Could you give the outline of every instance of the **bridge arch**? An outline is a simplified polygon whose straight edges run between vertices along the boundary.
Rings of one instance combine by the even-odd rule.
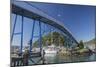
[[[65,27],[63,26],[65,25],[61,24],[61,22],[55,19],[48,15],[36,8],[31,6],[32,5],[27,2],[20,2],[14,1],[13,3],[12,1],[11,8],[12,6],[11,13],[12,13],[16,15],[15,22],[18,14],[19,15],[22,16],[22,21],[21,19],[22,23],[21,30],[22,31],[21,36],[21,50],[22,52],[23,40],[23,22],[24,22],[23,18],[26,17],[32,19],[33,19],[33,27],[31,36],[31,40],[29,41],[32,41],[33,37],[34,27],[35,21],[38,21],[39,25],[39,31],[40,29],[39,34],[39,35],[40,43],[39,41],[40,47],[42,43],[41,40],[42,35],[41,30],[41,22],[47,25],[49,25],[53,28],[55,28],[59,30],[61,31],[59,32],[62,32],[65,36],[67,41],[69,41],[68,45],[69,44],[70,45],[74,43],[74,44],[78,44],[78,43],[75,38],[74,38],[69,30]],[[13,39],[13,38],[14,30],[11,38],[11,42]],[[32,42],[30,42],[31,44],[30,43],[30,47],[31,49],[29,50],[33,49],[31,47],[32,46]]]

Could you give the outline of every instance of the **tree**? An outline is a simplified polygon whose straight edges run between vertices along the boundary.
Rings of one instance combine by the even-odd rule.
[[[84,46],[82,39],[78,45],[79,49],[83,49],[84,47]]]
[[[58,39],[60,35],[58,32],[54,32],[52,33],[53,43],[57,46],[59,44]]]
[[[57,46],[60,44],[62,46],[64,46],[65,40],[65,39],[64,35],[62,35],[58,32],[52,32],[50,33],[41,37],[43,38],[40,40],[42,40],[42,44],[43,46],[47,46],[53,44]],[[37,47],[39,43],[39,39],[37,40],[33,43],[34,47]]]
[[[61,46],[64,46],[65,38],[64,37],[60,35],[59,40],[61,42],[59,42]]]

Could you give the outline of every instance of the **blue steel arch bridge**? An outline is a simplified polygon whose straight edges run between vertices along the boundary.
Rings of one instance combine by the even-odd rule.
[[[61,22],[50,16],[46,13],[41,10],[33,5],[31,4],[33,3],[25,2],[21,2],[15,1],[11,3],[11,14],[14,14],[15,16],[14,22],[13,23],[13,27],[10,28],[12,28],[11,37],[11,47],[12,45],[12,41],[13,43],[14,36],[19,35],[20,35],[20,56],[24,55],[23,54],[23,48],[24,42],[23,44],[24,36],[23,37],[24,33],[23,31],[25,30],[24,27],[24,21],[25,23],[24,18],[26,17],[32,20],[32,26],[31,33],[29,41],[29,54],[30,56],[32,52],[32,46],[34,45],[33,42],[35,37],[37,37],[39,41],[38,42],[39,47],[40,49],[40,53],[38,53],[41,58],[42,55],[42,60],[43,58],[42,54],[41,56],[43,50],[42,37],[45,36],[43,35],[49,31],[45,31],[45,26],[46,26],[48,27],[50,31],[48,32],[50,33],[56,31],[61,33],[59,34],[63,34],[65,36],[66,40],[66,48],[68,44],[70,47],[68,48],[77,46],[78,43],[69,30],[62,24],[61,23]],[[20,18],[21,24],[21,29],[20,27],[21,32],[19,32],[15,33],[16,23],[17,23],[18,15],[22,16],[20,17],[21,19]],[[36,23],[38,23],[38,28],[39,26],[38,31],[39,35],[37,36],[34,35],[34,32]],[[17,60],[16,59],[15,57],[11,57],[11,62],[15,63],[11,65],[14,66],[16,65],[16,61],[13,60]],[[33,60],[31,60],[34,64],[38,63]],[[17,66],[20,65],[24,65],[23,63],[21,64],[17,64]],[[44,29],[42,29],[43,25],[44,23]],[[33,54],[31,55],[36,55],[37,54]],[[20,60],[22,57],[20,58],[19,56]],[[18,57],[17,59],[18,60]]]

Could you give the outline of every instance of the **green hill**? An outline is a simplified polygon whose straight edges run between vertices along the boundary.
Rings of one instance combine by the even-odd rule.
[[[47,46],[53,44],[57,46],[58,45],[63,45],[64,47],[65,42],[64,44],[65,40],[65,36],[64,35],[57,32],[54,32],[47,34],[43,36],[42,37],[42,44],[43,46]],[[37,47],[39,42],[39,39],[32,44],[36,47]]]
[[[94,38],[86,42],[83,43],[85,44],[96,44],[96,38]]]

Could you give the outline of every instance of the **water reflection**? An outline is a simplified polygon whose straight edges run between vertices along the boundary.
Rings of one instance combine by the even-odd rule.
[[[86,62],[91,61],[95,61],[96,59],[96,54],[91,54],[93,55],[81,56],[67,56],[63,55],[65,56],[60,55],[50,56],[45,56],[45,61],[47,64],[56,63],[63,63],[67,62],[65,63],[72,62],[84,62],[88,61]]]

